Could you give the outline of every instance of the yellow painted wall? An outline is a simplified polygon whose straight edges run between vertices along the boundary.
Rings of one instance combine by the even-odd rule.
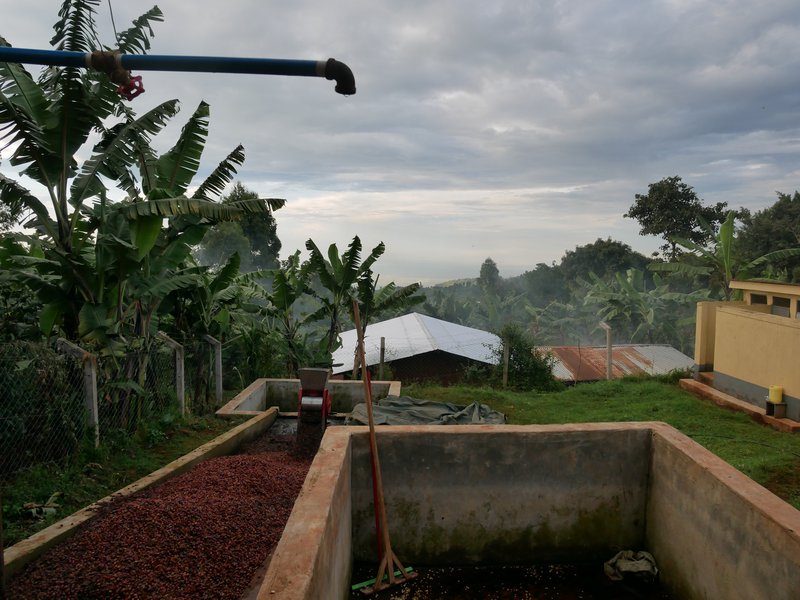
[[[714,356],[714,371],[766,388],[772,385],[782,386],[786,395],[800,398],[800,369],[797,362],[800,355],[800,320],[755,312],[749,305],[746,310],[741,308],[725,307],[718,308],[716,312],[716,330]]]
[[[720,301],[697,302],[695,345],[695,354],[694,359],[695,365],[714,365],[714,353],[716,318],[716,311],[718,307],[733,306],[743,306],[745,302],[737,301],[730,302]]]

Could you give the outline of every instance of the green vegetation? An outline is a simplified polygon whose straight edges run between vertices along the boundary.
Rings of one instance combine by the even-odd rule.
[[[560,392],[512,392],[488,388],[448,387],[417,385],[404,387],[403,393],[409,396],[462,404],[468,401],[478,401],[506,414],[509,424],[534,424],[637,421],[663,421],[673,426],[800,510],[800,435],[779,432],[756,423],[744,414],[724,410],[708,402],[700,400],[671,383],[656,379],[626,379],[579,385]]]
[[[84,447],[64,468],[53,464],[41,464],[20,473],[5,482],[1,482],[4,546],[8,547],[53,523],[149,474],[230,429],[239,423],[212,417],[180,419],[168,414],[156,421],[144,423],[133,437],[121,430],[109,432],[101,448]],[[26,503],[45,504],[55,493],[61,493],[54,502],[60,506],[54,514],[41,519],[32,516],[25,508]]]

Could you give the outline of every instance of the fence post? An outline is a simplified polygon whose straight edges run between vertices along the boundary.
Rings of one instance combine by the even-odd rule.
[[[57,348],[64,353],[81,360],[83,365],[83,377],[84,397],[86,408],[86,416],[87,425],[94,429],[94,446],[99,448],[100,442],[100,434],[98,400],[97,381],[97,361],[95,355],[84,350],[71,342],[60,337],[57,341]]]
[[[185,374],[184,370],[185,360],[185,351],[184,346],[179,343],[168,336],[164,332],[159,332],[158,335],[168,346],[175,350],[175,378],[176,394],[182,416],[186,416],[185,389]]]
[[[503,388],[506,388],[508,383],[509,364],[510,354],[510,341],[510,339],[503,340],[503,365],[502,384]]]
[[[204,339],[214,348],[214,369],[216,397],[216,407],[222,406],[223,400],[222,360],[222,343],[209,335],[204,335]]]
[[[385,337],[382,336],[380,339],[380,349],[379,370],[378,379],[382,381],[383,377],[385,358]]]
[[[606,379],[610,381],[613,377],[613,363],[612,340],[612,328],[605,322],[601,322],[600,327],[606,331]]]

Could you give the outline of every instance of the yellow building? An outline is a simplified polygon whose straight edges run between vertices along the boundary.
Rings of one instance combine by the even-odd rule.
[[[713,372],[714,388],[765,408],[770,386],[780,386],[783,390],[783,399],[786,403],[786,417],[800,421],[800,323],[798,319],[798,302],[800,298],[800,285],[751,281],[732,281],[731,287],[743,292],[743,300],[728,302],[700,302],[697,307],[695,367],[698,372]]]

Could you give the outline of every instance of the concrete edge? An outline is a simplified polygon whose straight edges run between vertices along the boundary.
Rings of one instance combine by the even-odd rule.
[[[659,421],[639,421],[637,422],[603,422],[581,423],[512,425],[504,424],[467,424],[455,426],[429,425],[380,425],[375,428],[377,437],[383,433],[390,434],[396,433],[405,434],[427,435],[433,430],[439,435],[457,435],[463,432],[494,432],[517,433],[543,433],[584,431],[650,430],[656,425],[669,425]],[[350,425],[345,428],[354,433],[364,433],[369,431],[369,427],[365,425]]]
[[[754,421],[782,432],[789,433],[800,432],[800,422],[785,418],[777,418],[767,415],[765,410],[755,405],[720,391],[704,383],[691,379],[681,379],[678,386],[703,400],[711,401],[720,407],[748,414]]]
[[[336,502],[338,488],[346,484],[349,488],[349,480],[342,481],[345,463],[349,458],[350,438],[356,428],[360,430],[367,428],[336,427],[327,429],[320,446],[289,517],[258,591],[257,600],[270,600],[274,598],[285,600],[300,600],[306,598],[314,584],[313,575],[324,551],[323,537],[328,533],[341,508]],[[308,543],[311,537],[314,543]]]
[[[223,418],[228,418],[240,416],[248,416],[261,414],[262,411],[245,411],[237,409],[241,404],[249,400],[254,396],[262,393],[266,396],[267,385],[271,382],[275,382],[280,384],[291,383],[299,383],[299,379],[277,379],[259,378],[254,381],[223,406],[216,411],[216,415]],[[397,380],[381,380],[371,382],[374,384],[388,384],[387,396],[400,396],[402,386],[402,382]],[[337,385],[344,383],[355,385],[361,384],[361,381],[339,380],[329,380],[329,385],[332,383]],[[282,415],[296,414],[296,412],[288,411],[283,411]]]
[[[273,424],[278,414],[277,408],[272,407],[234,428],[148,475],[82,509],[8,548],[3,551],[4,577],[9,578],[17,573],[27,564],[42,554],[51,547],[67,539],[77,532],[78,528],[93,518],[103,506],[118,498],[122,498],[149,487],[163,482],[190,469],[194,465],[206,460],[231,453],[241,444],[257,437]]]
[[[769,520],[800,541],[800,511],[685,434],[668,424],[659,422],[650,424],[654,435],[662,438],[710,474],[733,493],[752,506]]]
[[[400,396],[401,388],[401,381],[395,380],[389,380],[389,390],[387,395],[394,396]]]
[[[266,378],[260,378],[255,380],[232,399],[216,411],[216,415],[220,417],[227,418],[234,417],[240,415],[257,415],[262,413],[262,411],[238,411],[236,410],[239,405],[266,386]]]

